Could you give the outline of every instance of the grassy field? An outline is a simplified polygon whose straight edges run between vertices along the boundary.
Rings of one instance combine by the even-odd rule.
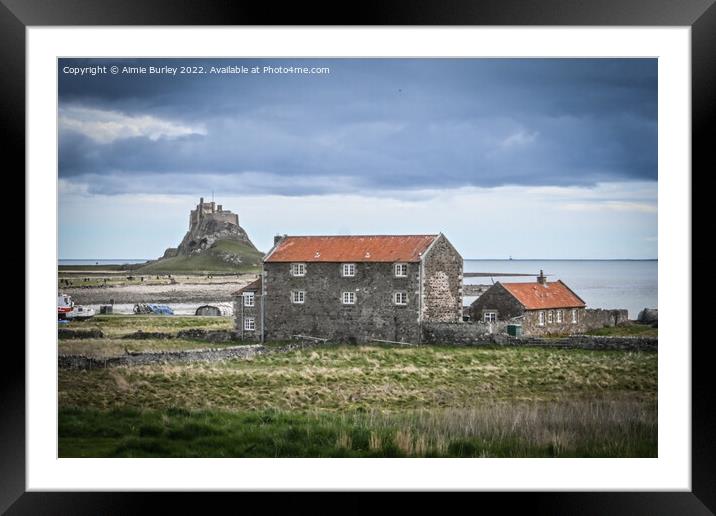
[[[192,329],[215,330],[231,330],[233,326],[233,317],[181,316],[135,315],[100,315],[86,321],[72,321],[64,325],[63,328],[84,330],[98,329],[103,332],[105,338],[89,339],[59,339],[59,353],[69,355],[81,355],[99,358],[120,356],[128,352],[176,351],[207,348],[218,348],[241,344],[240,342],[210,343],[189,339],[172,338],[168,339],[134,339],[122,338],[137,331],[175,334],[182,330]]]
[[[194,411],[178,408],[162,410],[115,409],[107,412],[94,409],[64,409],[59,413],[60,457],[651,457],[656,456],[657,441],[656,406],[630,401],[591,401],[553,403],[487,403],[471,409],[443,409],[397,412],[372,411],[343,413],[282,411],[269,409],[254,411],[204,410]]]
[[[332,346],[216,363],[164,364],[83,371],[59,370],[60,456],[466,456],[656,456],[657,353],[527,348]]]
[[[231,330],[233,326],[233,318],[229,316],[218,316],[214,317],[200,316],[171,316],[149,315],[97,315],[86,321],[72,321],[63,325],[64,328],[83,330],[98,329],[102,331],[105,337],[112,338],[120,337],[140,330],[146,332],[176,333],[182,330],[190,329],[219,330]]]
[[[194,256],[180,256],[163,259],[140,267],[135,270],[135,274],[150,274],[166,272],[176,273],[197,272],[258,272],[261,267],[262,253],[243,243],[233,241],[223,240],[217,242],[203,254]],[[226,261],[221,257],[225,255],[232,255],[240,257],[241,263],[237,265]]]

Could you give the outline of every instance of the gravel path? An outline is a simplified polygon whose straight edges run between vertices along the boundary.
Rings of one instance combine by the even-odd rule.
[[[254,280],[256,276],[248,276],[244,278],[237,278],[236,280],[210,283],[182,283],[162,285],[136,285],[76,288],[63,288],[62,292],[70,295],[76,304],[108,304],[111,298],[115,303],[160,303],[183,302],[197,302],[209,299],[218,302],[222,301],[227,302],[232,300],[232,293]]]

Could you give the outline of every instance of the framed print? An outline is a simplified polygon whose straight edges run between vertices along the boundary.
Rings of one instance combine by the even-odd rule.
[[[347,20],[324,10],[323,15],[195,2],[176,12],[163,2],[106,7],[74,2],[2,2],[3,116],[7,147],[26,168],[26,343],[3,378],[2,507],[11,513],[132,510],[148,495],[85,493],[80,491],[478,491],[529,491],[518,498],[540,512],[707,513],[715,508],[709,362],[692,342],[691,269],[691,169],[709,164],[706,135],[713,118],[715,8],[708,2],[608,3],[584,7],[561,1],[544,2],[537,11],[516,3],[413,8],[394,3]]]

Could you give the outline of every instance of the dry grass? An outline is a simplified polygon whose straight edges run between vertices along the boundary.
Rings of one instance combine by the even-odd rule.
[[[657,355],[653,353],[610,352],[528,348],[429,348],[395,349],[380,347],[331,347],[287,353],[257,356],[251,361],[237,360],[220,363],[197,362],[120,368],[129,385],[139,383],[144,386],[129,397],[119,391],[108,370],[75,371],[62,369],[59,374],[60,406],[107,408],[126,407],[159,409],[177,406],[195,409],[261,410],[265,409],[342,411],[351,410],[382,410],[397,411],[440,408],[469,408],[489,400],[531,401],[625,397],[640,400],[656,400]],[[528,412],[519,417],[530,417]]]

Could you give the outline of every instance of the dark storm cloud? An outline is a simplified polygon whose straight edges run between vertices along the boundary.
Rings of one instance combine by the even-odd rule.
[[[244,193],[249,176],[252,191],[291,194],[322,193],[333,191],[503,185],[589,185],[602,181],[657,180],[657,60],[634,59],[448,59],[423,59],[159,60],[72,60],[60,60],[60,178],[86,184],[94,192],[119,193],[145,188],[147,192],[175,193],[207,190],[209,181]],[[64,66],[90,66],[99,64],[124,66],[298,65],[331,67],[329,75],[116,75],[74,76],[62,73]]]

